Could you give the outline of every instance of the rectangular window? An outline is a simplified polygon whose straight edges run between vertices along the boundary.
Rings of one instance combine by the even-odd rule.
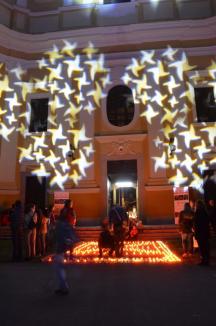
[[[40,132],[47,131],[48,110],[49,99],[47,98],[42,98],[38,99],[31,99],[31,112],[30,121],[29,132]]]
[[[195,100],[196,106],[197,118],[198,122],[216,122],[216,105],[214,95],[214,91],[213,87],[196,87],[195,89],[194,87],[195,95]]]

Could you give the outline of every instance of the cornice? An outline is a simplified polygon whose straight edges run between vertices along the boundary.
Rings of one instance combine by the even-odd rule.
[[[86,29],[55,32],[36,35],[23,34],[12,30],[0,24],[0,43],[2,48],[12,51],[29,54],[42,53],[52,48],[54,44],[58,46],[63,46],[62,40],[66,40],[70,42],[77,42],[80,48],[85,47],[87,42],[91,40],[95,47],[100,48],[118,47],[122,45],[137,45],[141,44],[177,41],[182,42],[191,40],[196,41],[209,40],[213,40],[214,45],[216,45],[216,16],[202,20],[193,20],[161,22],[134,24],[126,26],[117,26],[101,27]]]

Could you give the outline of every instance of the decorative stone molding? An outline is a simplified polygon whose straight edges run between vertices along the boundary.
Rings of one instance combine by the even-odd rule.
[[[108,155],[106,156],[121,155],[133,155],[137,153],[137,152],[133,150],[133,143],[131,141],[121,142],[112,142],[112,150],[106,154]]]
[[[1,23],[13,29],[26,33],[46,33],[49,26],[49,31],[58,31],[68,29],[92,28],[96,26],[110,26],[117,25],[123,27],[126,25],[153,22],[168,21],[189,20],[204,19],[216,15],[216,7],[215,0],[204,0],[206,1],[196,0],[184,1],[172,0],[160,1],[155,3],[150,0],[142,0],[130,1],[123,3],[100,4],[94,3],[80,4],[76,1],[70,5],[64,5],[64,1],[60,0],[32,0],[25,3],[21,6],[18,1],[13,1],[8,3],[8,1],[0,0],[0,23]],[[86,12],[89,12],[90,19],[86,20]],[[39,24],[43,20],[44,24]],[[67,24],[70,20],[70,25]],[[186,35],[182,33],[181,35]]]

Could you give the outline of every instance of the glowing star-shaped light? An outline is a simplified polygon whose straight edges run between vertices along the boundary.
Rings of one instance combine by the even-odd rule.
[[[63,158],[66,158],[68,154],[68,153],[71,149],[70,147],[70,143],[68,139],[66,142],[66,144],[62,145],[60,145],[57,147],[61,149]]]
[[[55,171],[55,175],[50,182],[51,187],[56,184],[60,189],[64,190],[64,184],[68,179],[68,174],[66,174],[63,176],[56,168]]]
[[[202,128],[201,131],[209,133],[208,134],[208,138],[211,145],[212,146],[214,146],[214,141],[216,137],[216,123],[214,123],[214,126],[209,126],[205,128]]]
[[[203,159],[204,154],[209,153],[211,150],[210,149],[206,147],[206,144],[204,140],[201,140],[201,144],[199,146],[195,146],[194,149],[196,152],[197,150],[197,153],[200,159]]]
[[[188,171],[192,173],[193,169],[192,168],[197,161],[197,159],[193,159],[187,154],[185,154],[185,159],[182,163],[181,161],[181,167],[184,166]]]
[[[189,71],[195,68],[197,66],[190,66],[188,62],[188,60],[185,53],[183,53],[182,56],[181,60],[177,61],[177,60],[174,62],[168,65],[170,66],[168,67],[172,67],[176,68],[176,72],[180,81],[184,80],[183,79],[183,73],[187,71]]]
[[[157,60],[157,66],[153,67],[149,69],[148,68],[148,72],[152,73],[153,74],[153,78],[155,82],[158,86],[159,82],[159,80],[160,78],[168,75],[168,72],[165,72],[163,64],[161,61]]]
[[[20,114],[19,113],[19,118],[23,118],[22,117],[26,119],[26,122],[28,126],[30,125],[31,111],[31,104],[29,103],[27,103],[27,110],[24,112]]]
[[[61,50],[61,52],[60,50],[61,54],[71,57],[75,58],[73,57],[75,57],[74,50],[76,49],[77,45],[77,43],[71,43],[66,40],[63,40],[64,44],[64,46]]]
[[[166,154],[164,151],[161,157],[152,157],[152,158],[155,162],[154,168],[155,170],[156,173],[159,168],[164,169],[165,169],[169,166],[168,165],[166,162]]]
[[[207,170],[209,169],[209,167],[204,160],[203,162],[202,160],[201,164],[197,164],[199,165],[197,166],[200,172],[201,173],[202,173]],[[215,160],[214,164],[216,162],[216,158]],[[211,166],[211,161],[209,162],[210,164]]]
[[[33,147],[35,152],[36,150],[37,152],[38,148],[46,148],[49,146],[45,144],[45,133],[43,132],[41,136],[31,136],[31,137],[34,141]]]
[[[98,60],[94,60],[86,61],[85,64],[90,66],[90,75],[92,82],[94,79],[96,74],[99,73],[108,73],[109,71],[109,69],[105,68],[104,63],[104,54],[100,54]]]
[[[5,140],[9,142],[9,140],[8,136],[14,131],[15,127],[9,128],[3,123],[1,121],[0,126],[0,134]]]
[[[60,90],[57,80],[54,80],[53,83],[50,83],[48,84],[50,92],[52,93],[50,94],[54,94],[54,93],[59,91]]]
[[[47,90],[48,92],[48,78],[47,76],[43,76],[45,77],[41,80],[42,79],[34,79],[34,88],[38,91],[39,89],[46,92]]]
[[[82,176],[86,176],[85,169],[86,169],[92,165],[94,163],[92,162],[88,162],[86,158],[86,157],[82,151],[83,150],[79,150],[79,156],[81,156],[77,159],[75,161],[74,159],[72,163],[77,165],[80,172]]]
[[[216,63],[213,59],[211,62],[211,64],[208,68],[209,75],[214,79],[215,79],[216,73]]]
[[[183,117],[178,117],[174,123],[174,127],[175,127],[179,126],[183,128],[187,128],[187,124],[186,126],[185,121],[186,117],[185,116]]]
[[[50,71],[49,76],[49,82],[53,82],[51,81],[58,79],[56,80],[61,80],[63,79],[62,74],[62,64],[61,66],[60,62],[56,68],[49,67],[45,68]]]
[[[64,62],[68,67],[67,72],[68,78],[71,78],[73,72],[81,72],[83,70],[80,66],[80,56],[78,55],[77,54],[74,60],[64,60]]]
[[[38,164],[39,162],[40,164],[40,161],[45,159],[46,157],[43,153],[42,149],[40,147],[38,151],[35,151],[32,153],[33,157],[34,155],[36,160]]]
[[[37,60],[37,61],[39,69],[42,69],[48,66],[47,60],[45,58],[41,58],[43,59]]]
[[[65,159],[65,161],[60,163],[59,165],[60,165],[63,172],[64,173],[65,173],[70,170],[70,167],[67,161]]]
[[[45,158],[45,161],[48,162],[49,162],[49,163],[53,168],[54,170],[56,166],[55,164],[60,161],[60,157],[56,157],[52,150],[49,150],[50,155]]]
[[[19,151],[20,149],[19,162],[21,163],[23,159],[32,160],[34,160],[34,157],[32,155],[32,143],[31,145],[30,143],[28,148],[18,147]]]
[[[177,84],[174,77],[171,75],[168,82],[162,84],[167,87],[170,94],[173,94],[173,90],[176,88],[177,88],[182,84]]]
[[[163,142],[159,137],[158,135],[157,138],[153,140],[155,144],[155,146],[159,148],[163,143]]]
[[[141,100],[141,103],[142,101],[143,105],[147,105],[145,104],[151,99],[150,95],[149,97],[147,92],[145,92],[141,95],[137,97]]]
[[[11,125],[16,122],[17,122],[17,118],[16,120],[14,113],[11,113],[11,115],[6,116],[6,118],[8,121],[9,125]]]
[[[177,187],[182,185],[186,183],[188,179],[188,178],[183,176],[182,172],[178,169],[177,168],[177,172],[176,175],[170,178],[169,177],[169,182]]]
[[[75,98],[78,105],[85,100],[85,99],[82,92],[77,93],[79,94],[74,95],[74,99]]]
[[[151,102],[156,102],[159,106],[163,107],[163,103],[162,103],[167,97],[167,95],[162,95],[161,92],[160,92],[156,90],[155,93],[156,94],[152,97]]]
[[[15,82],[15,85],[19,85],[17,86],[21,87],[21,92],[23,100],[24,101],[26,101],[26,98],[28,94],[33,92],[33,84],[28,82],[23,82],[19,81],[21,82]]]
[[[172,168],[173,169],[174,169],[180,164],[180,160],[177,159],[177,155],[174,154],[174,155],[169,156],[169,157],[168,161],[170,165]]]
[[[87,157],[91,157],[89,156],[95,152],[95,149],[94,151],[93,146],[91,142],[89,145],[85,146],[83,146],[84,151],[85,149],[86,155]]]
[[[96,49],[92,43],[93,42],[89,42],[88,45],[88,47],[84,48],[82,51],[83,53],[87,55],[88,59],[91,59],[93,55],[94,54],[98,53],[98,49]]]
[[[188,149],[190,146],[190,142],[194,140],[198,140],[201,138],[198,136],[196,136],[194,127],[192,126],[194,125],[191,125],[189,130],[184,131],[179,133],[180,136],[184,137],[185,144]]]
[[[1,97],[3,92],[9,92],[14,90],[10,88],[9,85],[9,78],[8,76],[4,76],[4,79],[2,80],[0,80],[0,97]]]
[[[173,96],[167,101],[169,102],[171,107],[173,108],[180,102],[175,98],[177,97]]]
[[[155,60],[154,62],[153,58],[155,54],[155,51],[153,50],[151,51],[141,51],[141,56],[142,56],[140,61],[142,65],[143,64],[147,63],[150,64],[155,64]]]
[[[123,84],[128,85],[130,81],[131,83],[132,79],[128,73],[124,73],[124,74],[121,78],[121,80],[125,83]]]
[[[46,55],[49,57],[49,62],[50,60],[51,64],[55,64],[56,60],[61,59],[63,57],[59,52],[59,50],[57,46],[55,45],[54,45],[52,50],[50,51],[46,51],[45,54]]]
[[[68,132],[73,134],[74,138],[74,147],[77,148],[80,141],[81,142],[85,141],[89,141],[92,139],[87,137],[86,138],[85,131],[85,127],[84,124],[80,130],[69,130]]]
[[[15,74],[16,78],[19,80],[21,80],[22,76],[22,75],[26,73],[26,70],[22,69],[21,65],[20,64],[15,68],[10,70],[10,72]]]
[[[77,81],[78,88],[79,92],[83,86],[86,86],[90,84],[91,83],[87,81],[86,74],[84,71],[82,77],[78,77],[73,79]]]
[[[46,171],[46,169],[43,163],[40,163],[40,164],[39,168],[32,171],[31,174],[34,175],[35,175],[39,178],[43,177],[47,177],[50,176],[50,173]]]
[[[131,65],[127,66],[126,69],[126,70],[130,70],[133,74],[134,76],[139,77],[140,71],[144,69],[145,67],[145,65],[140,64],[137,59],[133,58],[132,57],[132,61]]]
[[[69,115],[70,117],[70,119],[65,121],[69,121],[71,127],[73,128],[76,121],[77,121],[76,117],[82,109],[82,106],[76,106],[72,103],[74,102],[70,102],[69,104],[69,108],[66,109],[64,113],[64,117],[65,116]]]
[[[90,115],[96,110],[96,106],[93,106],[91,102],[92,101],[88,101],[88,103],[85,107],[84,105],[84,110],[88,112],[89,116]]]
[[[181,108],[180,113],[184,113],[186,116],[190,110],[190,109],[191,108],[186,105],[184,105],[182,109]]]
[[[158,111],[154,111],[151,105],[149,104],[148,103],[147,108],[140,116],[142,117],[145,116],[148,123],[150,124],[152,123],[152,119],[158,115],[159,113]]]
[[[178,110],[175,110],[173,113],[171,110],[164,108],[165,113],[162,118],[161,121],[161,123],[164,123],[165,121],[170,123],[172,124],[178,112]]]
[[[63,131],[62,124],[60,124],[58,128],[54,129],[48,129],[48,130],[52,135],[52,144],[55,145],[57,140],[63,140],[67,138],[67,137],[63,135]]]
[[[22,122],[20,126],[20,127],[15,130],[19,132],[20,132],[21,135],[25,138],[28,133],[28,131],[26,127]]]
[[[166,57],[169,61],[174,61],[174,55],[179,51],[176,49],[174,50],[173,48],[168,45],[166,50],[162,53],[162,57]]]
[[[100,86],[98,82],[94,83],[96,84],[96,88],[92,90],[87,93],[87,96],[92,96],[94,100],[94,102],[99,108],[100,104],[100,100],[106,96],[106,94],[102,92],[102,88]]]
[[[75,184],[77,185],[78,183],[82,178],[77,172],[74,168],[72,175],[71,173],[71,175],[69,175],[69,177],[74,183]]]
[[[64,83],[65,87],[60,89],[59,93],[61,94],[63,93],[65,98],[69,101],[70,99],[70,95],[74,93],[75,91],[71,89],[71,88],[67,82]]]
[[[101,80],[103,88],[106,88],[107,85],[111,85],[112,83],[110,78],[110,74],[107,74],[105,77],[101,78]]]
[[[203,177],[200,177],[198,174],[194,173],[192,175],[193,179],[191,183],[190,182],[190,186],[196,188],[197,190],[201,190],[202,193],[203,183]]]
[[[194,89],[192,85],[190,84],[192,83],[186,82],[186,86],[187,86],[186,90],[180,95],[180,98],[184,98],[187,97],[185,98],[191,102],[189,103],[193,103],[194,101]]]
[[[64,107],[64,106],[63,102],[62,104],[58,95],[55,95],[53,101],[50,101],[50,110],[52,114],[56,114],[56,110],[60,109]]]
[[[176,130],[176,128],[170,128],[172,127],[168,124],[166,124],[164,128],[160,130],[163,132],[165,138],[168,139],[169,139],[171,134],[173,134]]]
[[[150,89],[153,87],[147,84],[147,76],[144,74],[142,77],[142,79],[133,80],[134,83],[138,85],[137,86],[136,89],[138,94],[140,95],[142,92],[142,90]]]

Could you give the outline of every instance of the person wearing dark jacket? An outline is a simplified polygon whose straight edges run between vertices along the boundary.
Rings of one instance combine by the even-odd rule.
[[[184,208],[185,209],[180,212],[179,225],[179,227],[182,239],[183,254],[183,258],[190,256],[193,254],[193,230],[192,232],[193,226],[193,220],[194,214],[191,208],[189,203],[185,203]]]
[[[56,224],[56,230],[55,228],[56,236],[56,253],[54,259],[54,263],[57,280],[58,284],[58,288],[55,291],[56,294],[61,295],[65,295],[69,293],[69,286],[67,280],[65,269],[64,260],[64,254],[68,248],[69,250],[75,241],[76,241],[74,231],[70,222],[68,219],[66,214],[61,214]]]
[[[113,205],[110,210],[109,213],[109,221],[111,229],[112,231],[113,229],[114,239],[115,253],[116,257],[122,257],[123,253],[124,242],[125,236],[125,223],[127,226],[128,222],[128,217],[126,212],[122,206],[118,205]]]
[[[22,222],[23,216],[22,205],[20,200],[17,200],[12,207],[9,214],[10,221],[10,225],[12,236],[12,248],[13,246],[12,259],[14,261],[21,261],[22,259]]]
[[[198,243],[201,256],[201,261],[198,265],[209,265],[209,254],[210,250],[209,245],[209,238],[210,234],[209,229],[209,222],[210,224],[209,216],[206,210],[204,203],[200,200],[199,199],[196,203],[195,208],[194,221],[194,225],[195,237]]]

